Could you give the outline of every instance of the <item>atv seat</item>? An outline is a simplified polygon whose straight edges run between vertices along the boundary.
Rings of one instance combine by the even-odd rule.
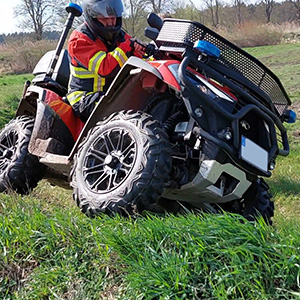
[[[68,53],[67,50],[62,50],[62,51],[59,57],[53,73],[51,77],[46,80],[48,84],[59,85],[67,91],[70,73]],[[50,66],[55,54],[55,50],[47,52],[40,60],[37,64],[33,71],[33,73],[36,77],[33,82],[38,84],[39,83],[44,82]]]

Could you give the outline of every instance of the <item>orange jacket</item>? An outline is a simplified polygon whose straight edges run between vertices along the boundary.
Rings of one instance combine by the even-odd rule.
[[[84,23],[71,34],[68,44],[68,49],[70,60],[71,77],[69,83],[69,92],[67,97],[71,105],[76,109],[77,104],[82,100],[84,101],[84,97],[92,93],[98,92],[105,93],[119,70],[132,55],[139,56],[134,51],[133,44],[130,40],[131,37],[121,30],[120,36],[115,45],[112,47],[93,35],[86,24]]]

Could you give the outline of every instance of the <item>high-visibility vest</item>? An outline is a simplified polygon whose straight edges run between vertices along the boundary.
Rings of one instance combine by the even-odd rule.
[[[92,93],[99,92],[105,93],[111,83],[119,70],[133,53],[133,49],[131,45],[130,36],[121,30],[119,39],[114,47],[108,48],[109,46],[99,39],[95,37],[86,24],[84,23],[71,34],[68,44],[68,51],[70,58],[70,70],[71,74],[69,82],[69,91],[67,97],[70,104],[75,108],[82,98]]]

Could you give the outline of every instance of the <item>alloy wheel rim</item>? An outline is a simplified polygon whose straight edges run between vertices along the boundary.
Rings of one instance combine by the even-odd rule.
[[[91,191],[99,193],[107,193],[117,188],[122,184],[132,171],[137,155],[137,151],[135,139],[129,131],[125,129],[114,128],[106,131],[97,138],[88,149],[86,157],[84,161],[82,173],[85,181]]]

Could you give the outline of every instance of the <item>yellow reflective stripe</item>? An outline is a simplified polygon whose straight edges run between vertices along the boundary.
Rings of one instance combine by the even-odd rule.
[[[76,91],[69,94],[67,97],[68,100],[71,105],[72,106],[81,100],[82,96],[84,96],[84,92],[82,91]]]
[[[111,53],[111,54],[117,61],[120,67],[122,67],[128,59],[128,58],[125,53],[121,48],[117,48],[112,52]]]
[[[80,78],[93,78],[94,76],[94,74],[87,70],[83,68],[71,66],[70,70],[72,75],[75,77]]]
[[[99,68],[101,63],[106,56],[106,52],[105,51],[101,51],[99,52],[98,52],[90,59],[89,64],[89,68],[88,66],[89,71],[93,72],[94,74],[98,74]]]
[[[105,84],[105,78],[100,77],[96,75],[94,79],[94,91],[103,91]]]

